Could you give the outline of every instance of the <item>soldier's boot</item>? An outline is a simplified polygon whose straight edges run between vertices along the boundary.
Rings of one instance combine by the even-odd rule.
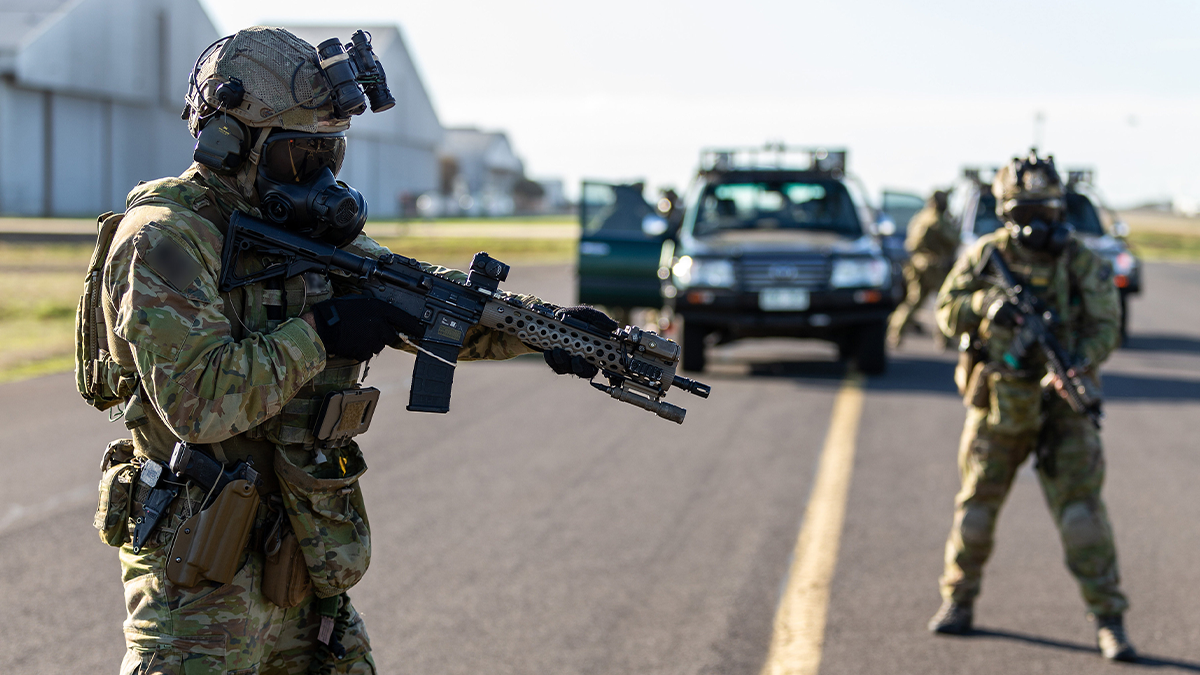
[[[963,603],[945,599],[938,611],[928,623],[928,628],[932,633],[955,635],[966,635],[972,631],[973,617],[973,606],[968,603]]]
[[[1113,615],[1097,617],[1097,643],[1102,655],[1106,659],[1114,661],[1133,662],[1137,660],[1136,650],[1128,640],[1121,615]]]

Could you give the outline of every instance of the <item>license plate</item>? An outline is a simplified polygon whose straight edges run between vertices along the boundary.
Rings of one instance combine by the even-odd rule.
[[[810,304],[810,295],[808,289],[794,288],[766,288],[761,291],[759,297],[760,308],[765,311],[802,311],[808,309]]]

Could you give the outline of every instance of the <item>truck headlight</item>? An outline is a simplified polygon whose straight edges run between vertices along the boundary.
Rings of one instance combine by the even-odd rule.
[[[890,266],[885,259],[873,258],[840,258],[834,261],[830,282],[831,286],[835,288],[879,287],[885,286],[889,278]]]
[[[689,256],[682,256],[671,269],[675,285],[681,288],[690,287],[703,287],[726,288],[732,287],[736,281],[732,261],[722,260],[696,259]]]
[[[1113,269],[1116,274],[1121,275],[1128,275],[1133,271],[1135,264],[1135,259],[1129,252],[1121,252],[1114,257],[1113,264]]]

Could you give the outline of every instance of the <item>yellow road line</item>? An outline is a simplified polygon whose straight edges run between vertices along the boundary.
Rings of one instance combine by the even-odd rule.
[[[856,439],[863,401],[862,376],[852,373],[844,381],[835,401],[830,426],[792,561],[787,587],[778,607],[770,650],[761,675],[816,675],[820,665],[831,582],[835,571],[839,544],[853,467]]]

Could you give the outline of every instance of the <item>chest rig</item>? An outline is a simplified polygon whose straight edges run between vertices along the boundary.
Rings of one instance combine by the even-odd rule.
[[[356,435],[366,430],[378,394],[377,390],[359,388],[359,382],[363,373],[362,362],[330,356],[324,370],[307,383],[283,408],[280,413],[246,432],[247,439],[267,440],[277,444],[299,444],[314,450],[345,446]],[[251,333],[272,331],[285,321],[300,316],[315,304],[334,297],[336,281],[317,273],[306,273],[283,281],[271,280],[238,288],[223,294],[227,316],[233,328],[235,339],[241,339]]]
[[[364,367],[359,362],[332,357],[327,360],[325,369],[303,386],[278,414],[241,434],[213,446],[211,453],[224,463],[253,458],[256,466],[271,466],[277,445],[304,449],[320,458],[324,451],[349,445],[354,436],[366,430],[378,396],[378,390],[360,388],[358,384]],[[334,281],[322,274],[310,273],[281,281],[275,280],[243,287],[222,294],[223,312],[230,326],[232,339],[241,340],[254,333],[270,332],[289,319],[300,316],[315,304],[335,295]],[[218,196],[187,174],[181,179],[169,179],[147,186],[146,194],[135,205],[158,203],[181,207],[198,214],[213,223],[222,234],[225,230],[230,212],[219,206]],[[140,389],[126,402],[125,421],[141,454],[164,461],[176,439],[150,406],[142,404]],[[272,471],[263,473],[267,492],[273,491],[274,481]],[[265,266],[265,260],[250,257],[243,262],[251,268]],[[236,203],[231,208],[257,213],[246,204]],[[132,358],[127,368],[133,370]]]
[[[1083,310],[1081,289],[1072,267],[1077,245],[1073,242],[1058,256],[1033,255],[1021,250],[1009,236],[996,242],[1012,272],[1023,283],[1054,312],[1058,320],[1052,328],[1056,338],[1068,352],[1074,352],[1079,334],[1078,326],[1082,320]]]

